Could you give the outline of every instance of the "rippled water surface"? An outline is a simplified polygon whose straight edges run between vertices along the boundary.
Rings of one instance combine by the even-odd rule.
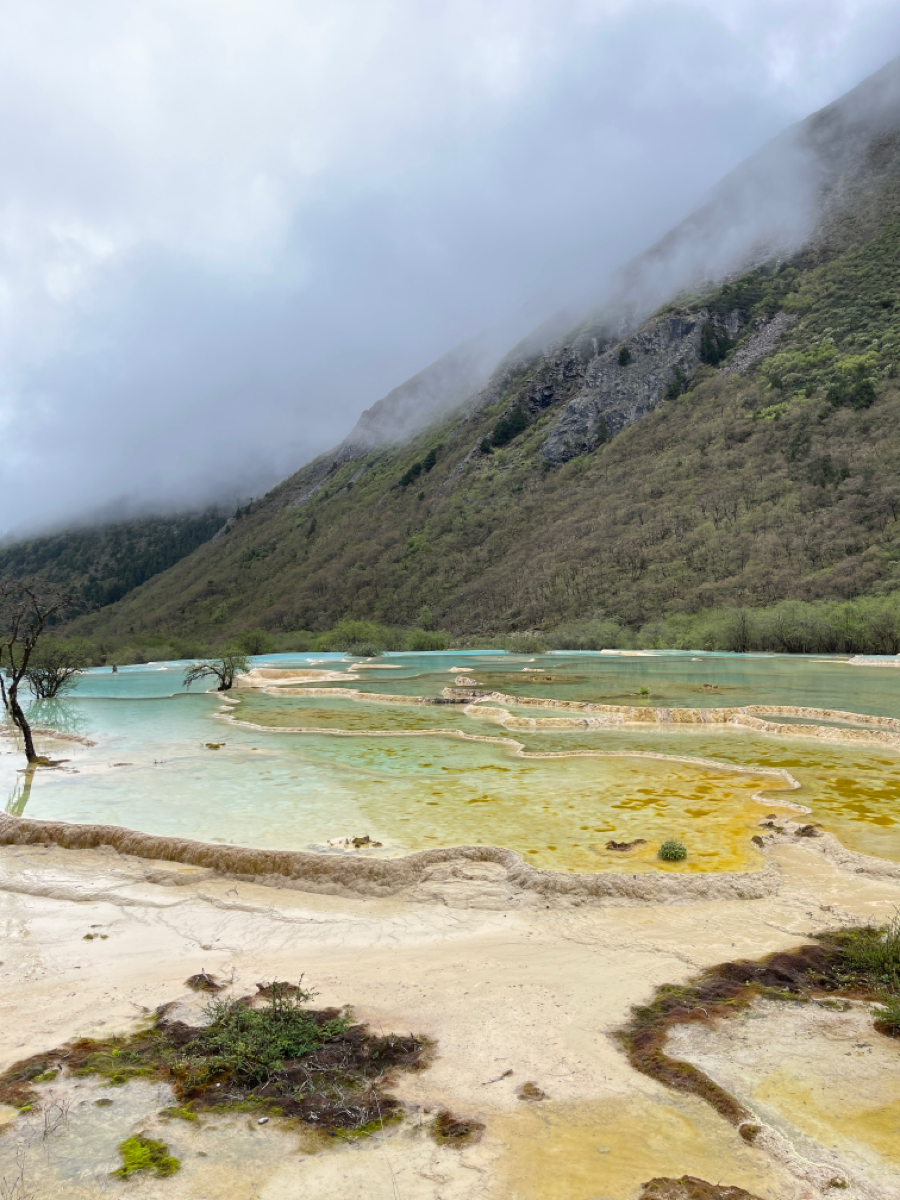
[[[364,665],[333,655],[267,656],[254,665],[332,670],[339,678],[272,686],[267,693],[239,689],[236,703],[180,686],[184,664],[168,663],[88,672],[68,699],[34,706],[33,721],[94,742],[47,743],[54,756],[69,760],[56,770],[39,770],[29,779],[9,739],[0,742],[0,777],[10,811],[38,818],[119,824],[151,832],[265,847],[327,849],[330,840],[367,834],[384,845],[379,854],[469,842],[513,847],[535,864],[564,871],[753,869],[761,861],[750,839],[760,819],[786,797],[812,808],[812,816],[856,849],[900,860],[900,755],[892,744],[829,742],[803,735],[811,717],[773,717],[795,728],[793,736],[713,725],[600,728],[505,727],[496,717],[557,719],[566,712],[493,700],[481,705],[401,703],[401,697],[439,698],[448,686],[527,699],[573,700],[652,709],[717,708],[762,705],[809,707],[873,716],[899,717],[900,669],[851,665],[841,659],[675,653],[511,655],[480,652],[385,656]],[[687,863],[664,867],[655,856],[660,841],[679,837],[690,849]],[[606,842],[641,839],[647,844],[624,855],[606,849]],[[859,728],[851,719],[833,717],[816,723]],[[795,778],[802,787],[792,792],[778,770]]]

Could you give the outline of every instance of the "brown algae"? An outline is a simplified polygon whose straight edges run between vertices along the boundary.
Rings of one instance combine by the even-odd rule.
[[[705,1023],[740,1012],[758,997],[806,1002],[815,997],[840,995],[882,1001],[886,1007],[900,994],[900,917],[885,929],[871,927],[840,929],[821,936],[818,942],[787,952],[777,952],[758,961],[727,962],[706,971],[692,984],[660,986],[650,1004],[633,1008],[631,1022],[617,1033],[633,1068],[678,1091],[690,1093],[704,1100],[752,1142],[758,1133],[752,1114],[742,1103],[692,1063],[670,1057],[665,1048],[669,1031],[678,1024]],[[900,1036],[900,1029],[880,1016],[877,1023],[885,1034]]]
[[[639,1200],[762,1200],[742,1188],[710,1183],[694,1176],[685,1175],[680,1178],[657,1178],[649,1181],[643,1185]]]

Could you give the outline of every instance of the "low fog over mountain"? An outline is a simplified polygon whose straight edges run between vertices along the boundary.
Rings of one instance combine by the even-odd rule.
[[[900,45],[900,13],[887,2],[802,4],[665,2],[494,5],[386,3],[281,3],[213,9],[197,0],[140,10],[39,0],[8,19],[2,47],[0,146],[4,161],[0,279],[2,312],[0,532],[24,532],[80,519],[93,512],[165,510],[259,492],[332,444],[365,445],[415,427],[421,417],[476,390],[514,341],[563,308],[571,318],[624,293],[637,318],[684,285],[801,238],[815,219],[819,169],[832,152],[778,134],[876,70]],[[625,265],[700,205],[702,212],[623,275]],[[390,409],[400,428],[359,414],[396,388]],[[729,171],[774,137],[778,140],[729,179]],[[835,152],[845,170],[847,140]]]

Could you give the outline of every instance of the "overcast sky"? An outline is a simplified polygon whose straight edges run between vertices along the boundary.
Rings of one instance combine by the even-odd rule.
[[[0,14],[0,533],[66,522],[108,505],[178,506],[230,491],[254,493],[344,437],[361,410],[462,339],[537,296],[556,299],[587,277],[598,280],[681,218],[716,180],[783,127],[833,99],[900,52],[900,6],[889,0],[259,0],[7,0]]]

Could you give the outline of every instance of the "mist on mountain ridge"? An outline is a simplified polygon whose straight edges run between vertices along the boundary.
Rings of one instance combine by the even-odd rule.
[[[0,410],[4,439],[1,527],[56,526],[92,511],[165,509],[256,492],[347,435],[360,411],[455,345],[464,344],[536,294],[551,308],[572,299],[576,311],[611,294],[615,270],[692,208],[714,181],[765,139],[866,75],[900,37],[900,20],[890,5],[825,3],[812,12],[770,4],[542,5],[500,7],[489,22],[462,3],[431,17],[371,4],[362,23],[357,5],[274,5],[253,24],[240,5],[213,28],[201,4],[164,7],[157,21],[109,14],[101,36],[47,0],[34,12],[60,18],[61,38],[46,37],[47,22],[22,15],[6,41],[8,117],[0,132],[7,162],[1,266],[8,315]],[[651,276],[645,307],[698,272],[677,258]],[[751,239],[739,220],[729,253],[703,267],[714,272],[739,259]],[[787,217],[809,212],[786,187]],[[188,9],[194,19],[184,38],[179,22]],[[292,51],[314,69],[305,78]]]

